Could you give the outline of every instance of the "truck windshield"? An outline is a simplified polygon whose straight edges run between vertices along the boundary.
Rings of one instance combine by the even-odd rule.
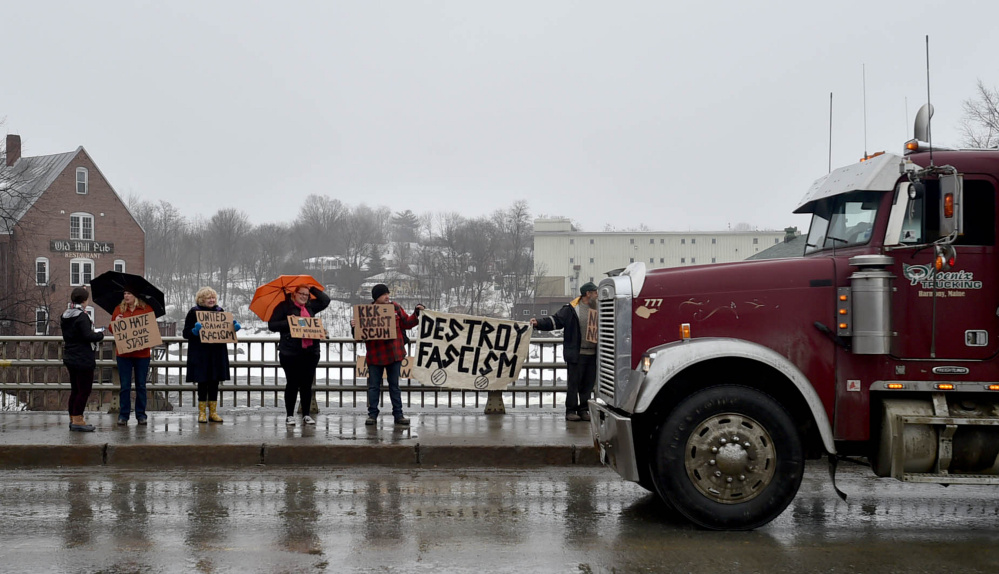
[[[859,191],[832,197],[817,204],[813,214],[805,249],[806,254],[828,249],[839,248],[865,244],[870,241],[877,212],[883,194],[879,192]]]

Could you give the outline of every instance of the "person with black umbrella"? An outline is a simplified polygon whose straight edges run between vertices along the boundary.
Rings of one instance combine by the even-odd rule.
[[[131,411],[131,389],[134,373],[135,391],[136,395],[135,412],[137,423],[143,425],[147,424],[147,417],[146,413],[147,399],[146,382],[151,358],[151,350],[147,348],[127,353],[118,353],[116,348],[116,358],[121,388],[119,397],[120,409],[117,425],[127,425]],[[112,323],[120,318],[126,318],[140,315],[144,313],[154,313],[153,309],[147,305],[126,288],[123,292],[123,299],[112,314],[111,319]]]

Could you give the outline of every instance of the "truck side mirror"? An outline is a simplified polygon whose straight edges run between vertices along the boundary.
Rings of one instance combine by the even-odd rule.
[[[956,232],[958,236],[963,234],[963,177],[959,175],[944,175],[939,178],[940,186],[939,220],[940,224],[940,236],[946,236]]]

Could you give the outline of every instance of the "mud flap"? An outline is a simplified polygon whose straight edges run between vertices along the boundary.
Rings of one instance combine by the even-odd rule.
[[[847,495],[836,486],[835,475],[838,463],[838,456],[835,454],[828,454],[829,472],[833,488],[836,493],[843,501],[847,501]]]

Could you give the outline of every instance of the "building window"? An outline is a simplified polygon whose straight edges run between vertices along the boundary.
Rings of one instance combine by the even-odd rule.
[[[547,316],[548,312],[548,310],[546,309],[542,309],[540,312],[541,315],[543,316]]]
[[[779,242],[779,238],[775,238],[774,241],[775,244],[778,244]]]
[[[93,261],[88,259],[75,259],[70,261],[70,272],[71,270],[70,285],[75,286],[86,285],[90,283],[93,276]]]
[[[594,258],[590,257],[592,258],[589,258],[589,263],[593,264],[594,262]]]
[[[692,238],[691,240],[691,244],[696,244],[696,238]]]
[[[48,335],[49,326],[48,323],[49,315],[47,307],[42,306],[35,309],[35,335]]]
[[[650,244],[654,244],[654,238],[650,238]]]
[[[570,258],[569,261],[570,263],[574,263],[574,258]]]
[[[70,240],[94,240],[94,220],[93,215],[85,213],[73,213],[70,217]]]
[[[528,309],[524,309],[523,311],[523,315],[526,316],[530,315],[529,314],[529,310]]]
[[[570,245],[574,245],[574,238],[570,238],[569,243]]]
[[[635,241],[634,238],[631,238],[630,240],[630,244],[634,245]]]
[[[681,238],[681,244],[685,244],[686,243],[685,238]]]
[[[594,243],[594,239],[590,239],[589,242],[590,245],[593,245]]]
[[[660,261],[659,261],[661,264],[664,263],[664,258],[660,258]]]
[[[758,244],[758,238],[753,238],[753,245]]]
[[[119,259],[114,261],[113,270],[117,272],[126,272],[126,265],[124,260]]]
[[[653,264],[655,262],[654,259],[655,258],[650,258],[650,264]]]
[[[691,263],[694,264],[696,263],[696,258],[694,257],[691,258]]]
[[[594,277],[590,276],[589,279],[590,282],[594,282]]]
[[[660,240],[660,244],[664,244],[664,238],[661,238]]]
[[[683,256],[680,261],[682,263],[680,264],[685,264],[685,259]]]
[[[714,257],[712,257],[711,261],[712,263],[716,263],[716,258]]]
[[[79,166],[76,170],[76,188],[78,194],[88,194],[88,169]]]
[[[42,257],[38,257],[36,260],[36,285],[47,285],[49,281],[49,262],[48,258]]]
[[[712,244],[716,244],[716,238],[712,238],[711,242]]]
[[[634,263],[635,262],[634,258],[630,258],[630,263]]]

